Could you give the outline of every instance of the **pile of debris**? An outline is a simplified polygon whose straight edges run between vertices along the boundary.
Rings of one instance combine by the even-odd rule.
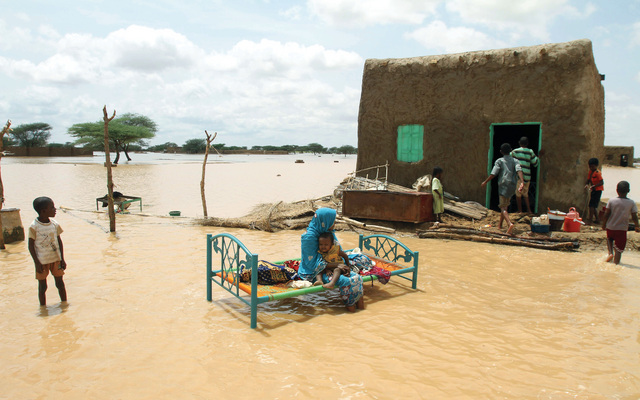
[[[265,203],[257,205],[250,213],[244,216],[236,218],[226,218],[210,217],[197,220],[200,225],[210,226],[240,228],[260,230],[268,232],[283,230],[305,229],[313,217],[316,209],[324,207],[336,208],[336,204],[332,200],[332,196],[325,196],[317,199],[301,201],[290,203],[279,202],[277,203]]]
[[[423,238],[432,238],[477,241],[475,242],[495,243],[509,245],[513,245],[551,250],[573,250],[579,248],[579,241],[575,238],[554,238],[539,234],[534,237],[512,236],[502,233],[494,232],[473,228],[439,224],[435,224],[431,229],[417,231],[418,237]]]

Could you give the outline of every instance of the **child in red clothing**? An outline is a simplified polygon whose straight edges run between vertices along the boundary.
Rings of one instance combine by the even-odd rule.
[[[601,172],[598,170],[599,160],[596,158],[592,158],[588,161],[589,169],[588,178],[584,189],[590,190],[590,198],[588,206],[589,206],[586,218],[586,220],[598,223],[597,209],[599,206],[603,188],[603,183],[604,183]]]

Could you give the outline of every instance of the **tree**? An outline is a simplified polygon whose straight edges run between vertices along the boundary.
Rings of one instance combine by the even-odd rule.
[[[205,130],[206,140],[205,154],[203,162],[202,173],[202,177],[200,185],[201,187],[201,194],[203,209],[204,217],[207,218],[208,216],[206,203],[205,190],[205,176],[207,160],[209,154],[209,150],[212,146],[213,141],[217,135],[217,131],[212,135]]]
[[[117,165],[120,155],[120,151],[124,151],[128,161],[132,160],[128,153],[131,145],[137,144],[146,146],[145,139],[149,139],[154,137],[157,130],[157,124],[146,116],[135,114],[127,113],[111,121],[109,125],[109,146],[117,153],[116,158],[113,163]],[[104,140],[104,135],[103,130],[104,126],[104,122],[95,122],[91,123],[83,123],[75,124],[69,128],[68,133],[73,137],[77,138],[76,143],[95,148]]]
[[[103,109],[103,139],[105,155],[105,164],[107,171],[108,205],[108,211],[110,222],[110,232],[116,232],[116,223],[113,198],[113,189],[112,168],[110,160],[109,145],[109,123],[113,120],[116,115],[116,110],[113,111],[113,115],[109,118],[105,105]]]
[[[205,139],[190,139],[186,141],[182,147],[184,152],[187,153],[191,154],[200,153],[204,152],[206,149],[206,143]]]
[[[326,150],[321,144],[317,143],[311,143],[306,146],[307,150],[313,153],[313,154],[322,153],[326,152]]]
[[[344,154],[345,156],[348,154],[357,154],[357,148],[354,147],[350,145],[345,145],[336,149],[336,153],[339,154]]]
[[[16,142],[10,137],[4,136],[2,139],[2,146],[5,147],[15,146],[16,144]]]
[[[22,124],[13,129],[12,134],[18,145],[25,147],[42,147],[46,146],[47,142],[51,135],[50,131],[52,128],[49,124],[41,122],[36,122],[38,123]]]
[[[150,118],[143,115],[127,113],[113,121],[117,124],[121,124],[135,129],[135,131],[131,131],[126,133],[124,136],[134,134],[128,138],[123,137],[121,147],[129,161],[131,160],[127,152],[135,145],[142,146],[147,146],[143,139],[149,139],[155,136],[157,129],[157,124],[152,120]]]
[[[3,148],[2,143],[6,133],[7,134],[12,131],[11,126],[11,120],[8,120],[5,126],[0,132],[0,161],[3,154]],[[2,224],[2,220],[0,217],[0,249],[5,249],[4,234],[4,229]],[[0,211],[3,207],[4,203],[4,192],[2,180],[0,174]]]
[[[169,148],[175,148],[179,147],[176,143],[172,142],[166,142],[163,144],[148,147],[147,151],[156,152],[164,152]]]

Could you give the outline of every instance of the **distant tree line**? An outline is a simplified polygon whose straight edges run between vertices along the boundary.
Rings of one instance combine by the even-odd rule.
[[[154,121],[143,115],[127,113],[114,119],[109,125],[110,150],[117,153],[114,163],[117,164],[120,157],[120,152],[124,152],[127,159],[131,160],[129,153],[136,151],[165,152],[182,152],[191,154],[204,153],[206,149],[206,142],[204,138],[189,139],[181,146],[173,142],[168,142],[158,145],[149,146],[146,141],[154,137],[157,131],[157,126]],[[41,122],[25,124],[14,127],[10,135],[3,137],[3,147],[15,146],[28,147],[71,147],[78,145],[90,150],[104,151],[104,140],[103,121],[73,124],[68,130],[68,134],[77,139],[73,142],[61,143],[49,143],[52,128],[49,124]],[[307,145],[283,145],[279,146],[269,145],[246,147],[248,146],[228,146],[222,143],[214,143],[212,147],[219,152],[236,150],[237,151],[249,150],[254,151],[284,151],[288,153],[339,154],[357,154],[357,148],[349,145],[327,148],[318,143],[311,143]]]
[[[349,145],[327,148],[317,143],[311,143],[305,146],[293,145],[285,145],[277,146],[273,145],[253,146],[249,148],[248,146],[228,146],[223,143],[214,143],[212,147],[218,152],[233,151],[282,151],[289,153],[337,154],[357,154],[357,148]],[[190,154],[204,153],[206,149],[206,142],[204,138],[201,139],[188,139],[182,146],[178,146],[176,143],[170,142],[164,144],[147,147],[147,151],[157,152],[172,151],[180,151]]]

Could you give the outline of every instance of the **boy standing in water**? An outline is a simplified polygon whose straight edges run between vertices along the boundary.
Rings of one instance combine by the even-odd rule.
[[[532,212],[528,195],[531,178],[531,168],[538,166],[538,158],[532,149],[528,148],[529,142],[528,137],[524,136],[520,138],[519,143],[520,147],[512,151],[511,154],[519,163],[522,169],[524,179],[524,183],[522,191],[516,191],[516,201],[519,214],[522,212],[522,198],[524,198],[527,211],[530,215]]]
[[[33,206],[38,215],[29,228],[28,241],[28,249],[34,261],[36,273],[36,278],[39,283],[39,289],[38,294],[41,307],[46,305],[47,277],[50,271],[54,277],[57,288],[62,302],[67,302],[67,296],[63,277],[66,266],[63,253],[63,246],[60,235],[63,231],[59,224],[53,218],[56,214],[56,209],[53,200],[48,197],[38,197],[33,202]]]
[[[640,233],[640,226],[637,214],[638,210],[635,202],[627,197],[631,187],[627,181],[622,181],[617,184],[617,189],[618,197],[609,200],[606,206],[605,212],[602,223],[602,229],[607,231],[607,239],[608,255],[606,261],[609,262],[613,260],[614,264],[619,264],[621,255],[626,245],[628,226],[629,228],[629,217],[630,215],[635,225],[635,231]]]
[[[601,173],[598,169],[599,161],[597,158],[592,158],[588,160],[589,170],[588,177],[585,188],[590,191],[590,198],[588,206],[587,220],[598,223],[597,209],[599,206],[601,197],[603,190],[603,179]]]
[[[441,167],[437,166],[433,168],[432,178],[432,182],[433,206],[433,211],[435,215],[437,222],[441,222],[441,216],[444,211],[444,194],[443,187],[441,181],[443,170]]]
[[[524,178],[520,164],[510,154],[512,149],[508,143],[503,143],[500,148],[500,151],[503,156],[497,159],[489,176],[482,182],[481,187],[485,188],[486,184],[498,175],[499,208],[501,213],[499,223],[499,228],[502,228],[503,221],[506,221],[508,227],[506,233],[511,236],[514,226],[509,217],[508,208],[511,198],[517,190],[522,192],[524,185]]]

